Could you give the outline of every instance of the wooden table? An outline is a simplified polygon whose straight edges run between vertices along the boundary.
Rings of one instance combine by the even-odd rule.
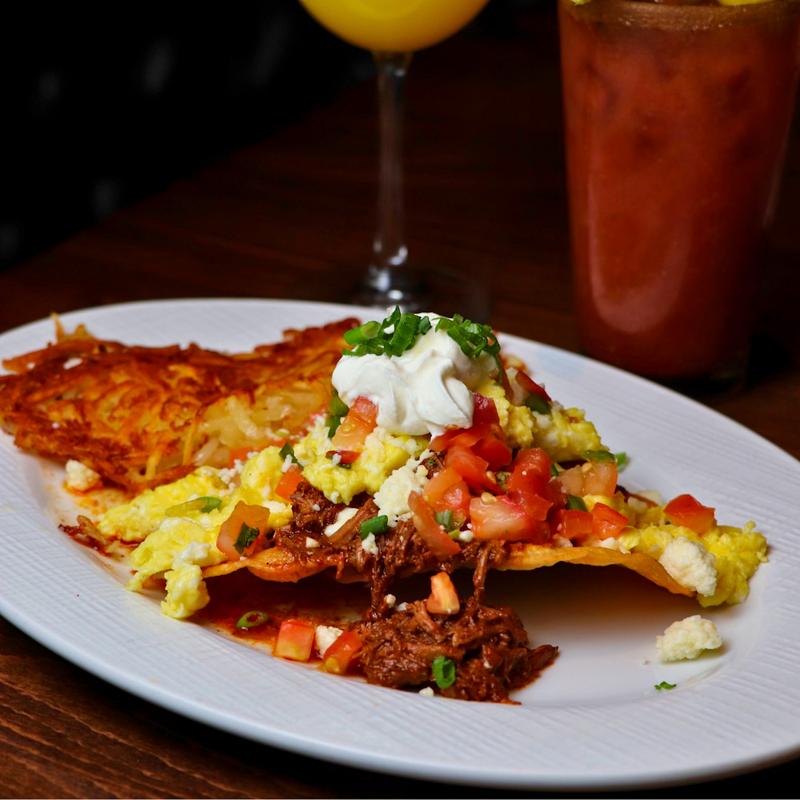
[[[368,256],[374,216],[375,122],[372,85],[366,82],[272,138],[238,153],[39,256],[0,274],[0,330],[61,311],[113,302],[164,297],[241,296],[344,300]],[[409,84],[407,163],[409,244],[414,258],[485,278],[491,283],[494,324],[500,329],[569,349],[578,349],[570,308],[566,220],[555,24],[551,11],[520,13],[514,27],[463,34],[415,58]],[[485,796],[490,792],[401,780],[331,765],[254,744],[183,719],[114,689],[44,649],[7,623],[0,621],[0,790],[3,796]],[[800,303],[800,283],[794,277],[800,261],[800,130],[796,130],[789,151],[786,181],[773,236],[775,252],[766,278],[751,381],[742,393],[712,405],[800,457],[800,329],[795,320]],[[791,794],[797,762],[736,780],[662,792],[666,796]]]

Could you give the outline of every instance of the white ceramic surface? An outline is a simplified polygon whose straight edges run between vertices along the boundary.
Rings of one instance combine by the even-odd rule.
[[[566,789],[643,787],[724,776],[782,760],[800,752],[800,596],[797,590],[800,536],[794,509],[800,487],[800,463],[775,446],[719,414],[648,382],[578,356],[509,336],[503,347],[525,359],[552,394],[566,404],[585,407],[611,449],[627,451],[632,460],[623,481],[630,488],[658,488],[666,497],[688,490],[716,509],[722,522],[738,525],[753,517],[771,542],[771,561],[759,570],[745,605],[703,612],[715,620],[727,644],[722,653],[690,663],[662,665],[656,661],[654,639],[672,621],[698,611],[690,600],[672,596],[620,568],[557,567],[525,574],[492,574],[491,598],[512,603],[520,612],[533,641],[558,644],[562,654],[538,681],[516,695],[519,706],[466,703],[377,688],[274,659],[202,627],[165,618],[153,598],[123,591],[121,575],[55,529],[54,468],[16,451],[8,437],[0,438],[0,612],[18,627],[56,652],[115,685],[186,716],[265,743],[340,763],[412,777],[503,787]],[[359,313],[351,307],[280,301],[184,300],[109,306],[64,315],[66,325],[85,322],[96,336],[149,345],[194,341],[216,349],[243,350],[278,337],[282,328],[304,326]],[[50,321],[38,321],[0,336],[0,356],[5,357],[43,346],[53,335]],[[664,679],[679,685],[671,692],[656,692],[653,685]]]

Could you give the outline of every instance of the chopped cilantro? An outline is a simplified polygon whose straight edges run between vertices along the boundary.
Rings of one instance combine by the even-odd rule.
[[[551,410],[551,406],[549,402],[539,395],[531,393],[525,400],[525,405],[534,412],[542,414],[549,414]]]
[[[453,660],[444,656],[437,656],[433,661],[431,666],[433,678],[439,688],[444,689],[448,688],[453,685],[456,679],[456,666]]]
[[[552,463],[550,469],[550,473],[552,477],[556,477],[559,475],[560,471],[557,463],[553,462],[555,463]]]
[[[626,452],[620,452],[613,455],[617,463],[618,470],[623,470],[628,464],[630,460]]]
[[[586,460],[596,462],[612,462],[616,460],[613,454],[604,450],[588,450],[583,453]]]
[[[336,391],[334,390],[329,403],[328,409],[329,413],[326,420],[328,427],[328,435],[331,439],[335,434],[343,418],[349,411],[348,407],[341,399]]]
[[[671,690],[676,688],[677,684],[666,682],[668,681],[662,681],[658,684],[654,685],[654,688],[658,691],[667,690]]]

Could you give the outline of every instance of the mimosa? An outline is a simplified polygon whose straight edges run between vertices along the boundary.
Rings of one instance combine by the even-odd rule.
[[[355,45],[377,52],[411,52],[430,46],[450,36],[470,21],[486,4],[487,0],[301,0],[302,4],[324,25],[343,39]]]

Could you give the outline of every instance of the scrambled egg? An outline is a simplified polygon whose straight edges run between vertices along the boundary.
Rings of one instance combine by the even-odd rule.
[[[402,434],[393,436],[381,428],[376,428],[366,439],[364,449],[358,459],[350,467],[339,466],[327,455],[333,448],[325,420],[321,417],[313,425],[308,435],[294,446],[295,455],[303,467],[303,475],[311,484],[323,492],[327,498],[333,502],[349,503],[355,495],[365,491],[375,495],[392,472],[401,467],[411,458],[420,454],[427,445],[427,437],[414,437]]]
[[[713,557],[717,575],[715,591],[708,595],[698,594],[697,599],[703,607],[719,605],[723,603],[734,604],[742,602],[749,594],[748,582],[760,564],[767,561],[767,543],[765,537],[756,530],[753,522],[749,522],[741,529],[729,526],[719,526],[700,536],[687,528],[669,523],[648,526],[623,533],[618,540],[619,545],[632,552],[642,552],[660,561],[669,544],[682,537],[699,545]]]
[[[167,594],[162,604],[163,613],[176,618],[187,617],[208,604],[208,594],[200,569],[223,562],[226,557],[215,547],[220,528],[239,501],[267,507],[270,511],[269,526],[275,530],[291,522],[291,505],[275,494],[275,489],[291,462],[282,457],[278,447],[268,447],[231,469],[200,468],[180,480],[144,492],[128,503],[114,507],[101,517],[97,526],[107,538],[117,537],[127,542],[141,542],[131,555],[130,562],[136,573],[127,586],[130,590],[140,591],[151,577],[164,577]],[[294,449],[305,478],[334,502],[348,503],[356,494],[366,491],[374,495],[393,472],[424,450],[427,442],[423,437],[393,436],[378,428],[367,438],[363,453],[349,469],[336,465],[328,455],[332,448],[324,419],[320,418]],[[207,513],[197,510],[181,510],[181,516],[167,516],[166,511],[198,497],[214,497],[221,501],[219,507]]]
[[[565,408],[553,401],[550,414],[540,414],[524,406],[514,406],[509,400],[502,386],[495,381],[489,379],[478,388],[479,393],[494,400],[501,426],[510,446],[517,448],[542,447],[555,462],[582,458],[585,451],[605,449],[594,425],[585,419],[585,412],[576,408]]]

